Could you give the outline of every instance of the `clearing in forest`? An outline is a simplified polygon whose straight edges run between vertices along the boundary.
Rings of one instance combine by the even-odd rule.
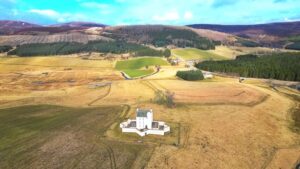
[[[183,49],[179,48],[181,49],[173,49],[172,51],[172,55],[176,57],[180,57],[185,60],[202,60],[200,61],[209,60],[224,60],[229,59],[225,57],[206,50],[202,50],[193,48],[187,48]]]

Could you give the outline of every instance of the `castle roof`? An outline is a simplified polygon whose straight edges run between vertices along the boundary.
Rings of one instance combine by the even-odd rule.
[[[152,109],[138,109],[137,112],[137,117],[147,117],[147,113],[152,111],[150,110]]]

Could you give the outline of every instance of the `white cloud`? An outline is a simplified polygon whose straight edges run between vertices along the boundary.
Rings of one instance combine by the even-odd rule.
[[[179,13],[176,11],[170,11],[168,12],[167,12],[162,15],[154,15],[152,18],[153,20],[158,21],[175,21],[180,19]]]
[[[59,18],[58,17],[57,22],[62,23],[66,22],[65,18]]]
[[[28,11],[31,13],[33,13],[49,17],[54,18],[59,17],[60,15],[59,13],[53,10],[49,9],[42,10],[38,9],[32,9]]]
[[[299,19],[291,19],[287,17],[285,17],[284,20],[286,22],[292,22],[299,21]]]
[[[193,16],[192,12],[188,11],[184,13],[184,19],[189,20],[193,18]]]
[[[85,21],[87,19],[86,15],[84,15],[80,13],[61,13],[54,10],[48,9],[43,10],[39,9],[32,9],[28,12],[35,14],[43,16],[51,19],[57,21],[55,22],[63,23],[61,22],[78,21]]]

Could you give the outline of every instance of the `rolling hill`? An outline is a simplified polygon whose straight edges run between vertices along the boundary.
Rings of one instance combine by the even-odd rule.
[[[189,25],[187,26],[199,29],[206,29],[213,30],[221,32],[224,32],[245,37],[251,37],[248,35],[255,34],[265,34],[273,36],[281,37],[292,36],[300,34],[300,21],[296,22],[291,22],[271,23],[267,24],[247,25],[224,25],[204,24],[197,24]]]
[[[157,25],[136,25],[134,26],[123,26],[109,27],[105,29],[102,35],[113,39],[119,40],[123,40],[134,43],[150,45],[157,47],[167,47],[165,46],[174,47],[193,47],[207,50],[208,49],[213,49],[217,43],[213,40],[200,35],[194,31],[188,28],[184,27],[171,26]]]
[[[44,26],[39,25],[20,21],[15,21],[3,20],[5,21],[0,21],[0,35],[44,35],[60,33],[80,32],[84,32],[86,29],[95,28],[102,28],[106,26],[107,25],[97,23],[87,22],[71,22],[60,24],[59,24]]]
[[[148,25],[116,26],[107,26],[104,24],[88,22],[72,22],[46,26],[42,26],[25,22],[17,21],[0,21],[0,35],[0,44],[13,46],[28,43],[38,43],[40,40],[43,43],[68,42],[83,42],[87,43],[90,39],[95,39],[88,36],[91,35],[97,36],[96,39],[101,39],[106,38],[118,41],[123,41],[156,47],[189,47],[207,50],[214,49],[216,45],[223,44],[233,46],[237,46],[256,47],[260,46],[293,49],[299,49],[300,38],[300,22],[275,23],[254,25],[220,25],[196,24],[185,26]],[[84,40],[74,40],[74,36],[70,36],[73,38],[64,38],[65,37],[69,37],[69,34],[76,34],[76,36],[81,38]],[[55,38],[58,36],[62,38]],[[10,36],[16,36],[11,38]]]
[[[52,27],[76,27],[74,28],[79,27],[106,27],[107,25],[99,23],[89,22],[69,22],[65,23],[52,25],[49,26]]]
[[[270,23],[266,24],[248,25],[225,25],[203,24],[199,24],[187,25],[190,27],[198,29],[205,29],[217,31],[231,34],[244,38],[252,40],[265,46],[278,47],[283,47],[287,44],[290,43],[289,38],[291,38],[300,35],[300,21],[296,22],[292,22]]]
[[[42,27],[39,25],[30,23],[21,21],[2,20],[0,20],[0,35],[13,34],[17,31],[19,31],[23,29],[31,28]]]

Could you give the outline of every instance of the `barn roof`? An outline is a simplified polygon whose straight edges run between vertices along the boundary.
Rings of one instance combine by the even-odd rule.
[[[138,109],[137,112],[137,117],[147,117],[147,113],[152,111],[149,109]]]

